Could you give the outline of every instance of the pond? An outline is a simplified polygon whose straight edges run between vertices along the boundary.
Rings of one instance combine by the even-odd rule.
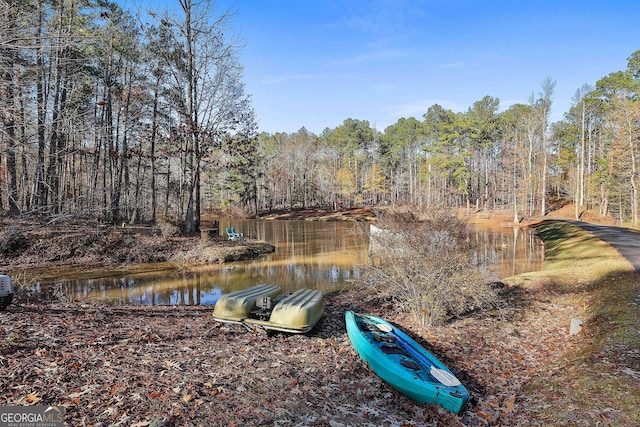
[[[213,305],[222,294],[263,283],[280,285],[285,292],[303,288],[318,289],[326,293],[345,288],[360,277],[362,266],[369,262],[368,253],[369,246],[368,227],[367,223],[278,220],[223,220],[219,222],[222,230],[227,226],[233,226],[245,236],[265,240],[275,245],[277,251],[254,260],[219,265],[193,266],[181,266],[173,264],[155,264],[132,266],[125,269],[103,270],[70,269],[55,272],[54,279],[37,283],[36,290],[45,290],[77,300],[101,300],[119,304],[188,305]],[[484,262],[492,280],[539,269],[543,261],[544,249],[540,240],[529,229],[509,228],[475,228],[476,233],[481,234],[486,242],[479,256]]]

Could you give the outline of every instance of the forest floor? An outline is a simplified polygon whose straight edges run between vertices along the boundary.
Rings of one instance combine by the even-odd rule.
[[[44,269],[53,267],[78,266],[98,268],[116,267],[126,265],[163,262],[184,263],[222,263],[256,258],[261,255],[272,252],[276,249],[271,243],[248,238],[232,242],[219,233],[211,236],[207,231],[210,223],[203,224],[203,233],[195,236],[182,236],[173,229],[168,232],[160,227],[137,226],[133,227],[111,227],[88,223],[81,220],[64,220],[46,224],[35,221],[14,221],[3,217],[0,221],[0,269],[17,275],[21,271],[27,269]]]
[[[570,319],[588,317],[589,306],[595,305],[600,284],[611,280],[612,272],[602,278],[591,269],[601,263],[621,271],[627,268],[611,248],[596,240],[567,242],[564,252],[574,256],[571,247],[590,248],[593,254],[571,264],[569,271],[548,269],[546,260],[544,271],[508,279],[499,310],[474,314],[440,327],[421,329],[409,318],[396,314],[390,301],[381,301],[356,288],[326,296],[325,314],[316,328],[307,335],[267,334],[213,321],[210,306],[113,306],[95,302],[61,300],[33,303],[19,297],[0,316],[0,405],[64,405],[66,425],[187,426],[256,426],[265,425],[338,426],[447,426],[640,425],[637,417],[639,372],[637,346],[630,349],[614,342],[602,346],[602,319],[585,323],[585,331],[570,337],[568,331]],[[368,370],[349,343],[344,324],[344,312],[349,310],[380,315],[395,323],[449,365],[471,393],[471,404],[459,417],[433,405],[419,405],[396,392]],[[600,390],[596,396],[589,393],[597,386],[580,375],[581,371],[598,377],[594,381],[618,384],[620,391]],[[616,283],[628,283],[630,295],[640,295],[636,274],[615,278]],[[483,215],[478,221],[505,222],[503,214]],[[79,261],[105,262],[102,254]],[[612,323],[619,321],[612,313],[599,316]],[[638,301],[621,302],[636,312]],[[318,214],[306,213],[307,219],[318,219]],[[83,238],[78,233],[67,242]],[[574,240],[583,234],[571,232]]]
[[[531,412],[522,411],[523,387],[530,379],[542,374],[545,366],[577,344],[578,340],[567,337],[566,306],[530,300],[526,309],[515,308],[499,315],[468,318],[443,327],[420,331],[406,318],[397,317],[388,306],[365,298],[356,290],[327,296],[324,317],[309,335],[266,334],[212,321],[211,307],[112,306],[95,303],[61,302],[42,304],[16,303],[0,315],[0,405],[64,405],[68,425],[181,426],[257,426],[261,425],[338,426],[457,426],[532,425]],[[436,406],[416,404],[383,383],[376,375],[369,371],[350,345],[344,326],[345,310],[378,314],[394,322],[447,363],[471,393],[472,406],[459,417]]]

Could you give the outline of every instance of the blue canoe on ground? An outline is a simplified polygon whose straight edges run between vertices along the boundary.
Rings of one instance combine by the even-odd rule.
[[[352,344],[362,358],[377,375],[404,395],[419,403],[427,403],[436,404],[457,414],[462,412],[469,398],[468,391],[442,362],[395,326],[381,318],[347,311],[345,315],[347,333]]]

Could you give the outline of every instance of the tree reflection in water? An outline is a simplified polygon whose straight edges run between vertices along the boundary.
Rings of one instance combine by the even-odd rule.
[[[277,247],[275,252],[255,260],[221,265],[189,266],[169,264],[158,264],[133,266],[125,271],[102,271],[88,272],[84,269],[67,271],[53,282],[71,299],[98,299],[120,304],[183,305],[213,305],[222,294],[263,283],[280,285],[285,292],[307,287],[329,292],[349,287],[349,283],[360,278],[361,266],[368,264],[369,228],[367,223],[275,220],[220,220],[221,230],[230,224],[246,236],[269,241]],[[508,228],[487,228],[475,227],[476,237],[486,242],[478,256],[485,265],[492,280],[539,269],[542,263],[544,251],[541,241],[528,229]],[[43,282],[40,287],[52,286]]]

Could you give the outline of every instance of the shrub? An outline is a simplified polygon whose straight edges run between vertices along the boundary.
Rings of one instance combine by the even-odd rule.
[[[419,220],[415,214],[393,215],[381,215],[376,225],[380,230],[371,234],[371,265],[364,271],[367,282],[377,294],[393,299],[398,309],[412,314],[421,326],[440,324],[470,311],[493,305],[497,300],[497,293],[484,277],[478,261],[477,240],[471,237],[469,226],[448,213],[433,211],[428,213],[426,220]]]
[[[179,236],[182,234],[181,230],[181,226],[177,220],[166,219],[164,220],[159,220],[157,224],[157,229],[159,229],[162,236],[166,238],[174,237]]]

